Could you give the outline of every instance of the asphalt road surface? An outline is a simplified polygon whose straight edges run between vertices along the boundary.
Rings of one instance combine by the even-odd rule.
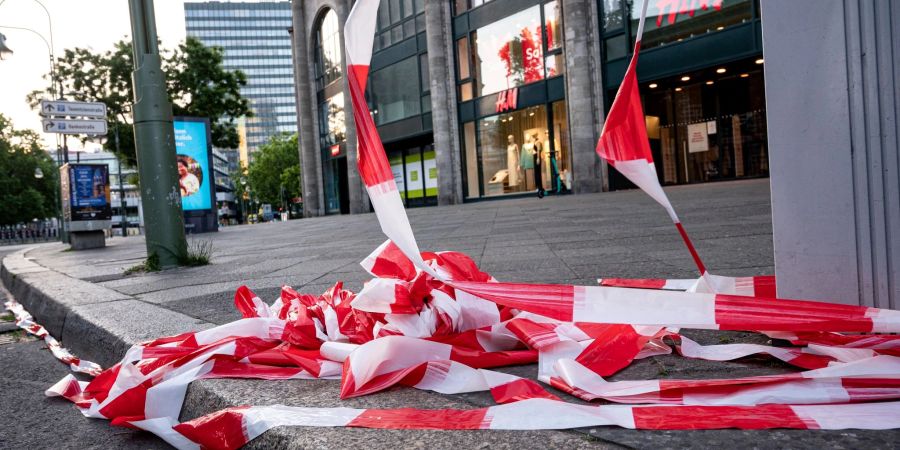
[[[63,399],[45,397],[44,391],[70,372],[68,367],[54,358],[43,342],[18,331],[0,334],[0,422],[0,449],[74,448],[83,449],[147,449],[170,448],[165,442],[148,433],[110,425],[107,421],[86,418],[69,402]],[[0,285],[0,306],[5,302],[9,294]],[[0,259],[16,247],[0,247]],[[0,307],[3,315],[7,314],[4,308]]]

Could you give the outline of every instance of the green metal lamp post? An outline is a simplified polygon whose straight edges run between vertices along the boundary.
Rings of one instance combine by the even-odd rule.
[[[133,73],[134,96],[133,123],[142,201],[145,219],[147,255],[149,259],[157,258],[161,267],[176,267],[187,253],[184,225],[176,162],[172,107],[166,91],[165,76],[161,69],[153,0],[129,0],[131,20],[135,69]]]

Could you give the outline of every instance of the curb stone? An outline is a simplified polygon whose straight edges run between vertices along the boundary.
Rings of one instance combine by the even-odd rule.
[[[106,367],[113,365],[135,343],[165,335],[209,328],[213,325],[177,312],[143,302],[113,290],[65,275],[42,266],[26,257],[29,248],[6,256],[0,266],[0,277],[8,290],[51,334],[59,339],[75,354]]]

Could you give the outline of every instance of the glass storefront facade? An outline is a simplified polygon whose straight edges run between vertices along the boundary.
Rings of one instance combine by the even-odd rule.
[[[409,147],[402,150],[391,152],[389,156],[389,163],[396,183],[402,199],[406,207],[429,206],[437,204],[438,180],[436,157],[434,145],[426,145]]]
[[[435,149],[431,126],[430,78],[425,27],[424,0],[383,0],[379,6],[373,57],[367,88],[367,100],[380,136],[402,199],[406,207],[437,205],[438,179]]]
[[[564,78],[565,68],[562,41],[562,18],[558,1],[537,1],[519,2],[499,0],[486,2],[472,0],[455,2],[456,24],[467,23],[468,27],[456,26],[454,30],[458,97],[460,101],[460,134],[463,157],[464,192],[466,200],[533,192],[563,193],[570,190],[572,181],[571,156],[568,146],[568,126],[564,95]],[[497,8],[478,8],[488,2]]]
[[[344,95],[340,81],[342,77],[342,57],[337,14],[333,10],[329,10],[320,18],[315,35],[315,48],[314,57],[318,107],[319,140],[323,174],[324,209],[326,214],[349,213],[349,200],[346,149],[346,117],[344,109]]]
[[[650,0],[638,72],[648,134],[660,182],[664,184],[682,184],[750,177],[768,176],[768,162],[763,64],[757,2],[752,0],[696,0],[690,1]],[[640,2],[629,0],[599,0],[607,109],[611,104],[631,53],[640,12]],[[609,175],[611,189],[628,188],[633,186],[611,167]]]

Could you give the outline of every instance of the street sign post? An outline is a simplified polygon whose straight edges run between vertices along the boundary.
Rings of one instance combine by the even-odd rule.
[[[101,135],[107,134],[107,120],[93,120],[61,119],[51,118],[42,120],[43,128],[45,133],[70,134]]]
[[[55,100],[41,100],[40,111],[40,115],[44,117],[59,117],[72,116],[92,118],[105,118],[107,115],[107,107],[104,103],[98,102],[82,102]]]

